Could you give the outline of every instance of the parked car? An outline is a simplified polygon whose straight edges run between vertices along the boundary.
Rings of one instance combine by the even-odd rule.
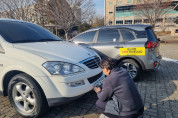
[[[67,42],[61,40],[56,36],[51,33],[47,30],[37,25],[27,22],[15,20],[4,19],[0,19],[0,94],[4,96],[8,96],[10,102],[17,112],[24,117],[37,117],[47,110],[47,108],[58,104],[62,104],[77,98],[91,90],[92,90],[94,84],[102,79],[104,75],[103,74],[101,69],[99,66],[100,58],[97,53],[87,48],[80,46]]]
[[[117,61],[118,67],[122,67],[128,70],[131,76],[134,80],[140,77],[141,72],[147,70],[151,70],[159,67],[161,58],[161,56],[159,52],[160,42],[157,38],[153,31],[151,26],[147,25],[118,25],[114,26],[105,26],[91,29],[84,32],[78,35],[69,41],[74,42],[76,42],[74,43],[85,46],[94,50],[101,56],[101,58],[107,57],[111,57],[117,59]],[[120,50],[124,48],[130,48],[132,47],[143,47],[145,51],[145,55],[139,56],[141,55],[120,55]]]

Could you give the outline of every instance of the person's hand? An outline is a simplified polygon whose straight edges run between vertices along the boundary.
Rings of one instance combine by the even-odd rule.
[[[94,87],[94,91],[97,93],[101,91],[101,88],[99,87]]]

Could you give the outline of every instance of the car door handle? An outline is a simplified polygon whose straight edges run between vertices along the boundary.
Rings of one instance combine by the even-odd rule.
[[[113,47],[118,49],[120,48],[123,48],[123,46],[117,46]]]

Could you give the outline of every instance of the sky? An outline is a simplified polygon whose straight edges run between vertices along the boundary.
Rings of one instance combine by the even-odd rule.
[[[94,4],[95,2],[96,14],[99,15],[104,16],[104,0],[93,0]]]

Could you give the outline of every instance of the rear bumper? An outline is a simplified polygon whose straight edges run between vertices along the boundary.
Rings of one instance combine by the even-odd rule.
[[[151,58],[153,59],[149,59],[151,60],[147,62],[145,71],[152,70],[158,70],[159,69],[161,65],[161,61],[162,57],[160,54],[159,56],[155,57],[152,56]]]
[[[159,69],[160,68],[162,56],[161,55],[157,57],[154,61],[154,69]]]

